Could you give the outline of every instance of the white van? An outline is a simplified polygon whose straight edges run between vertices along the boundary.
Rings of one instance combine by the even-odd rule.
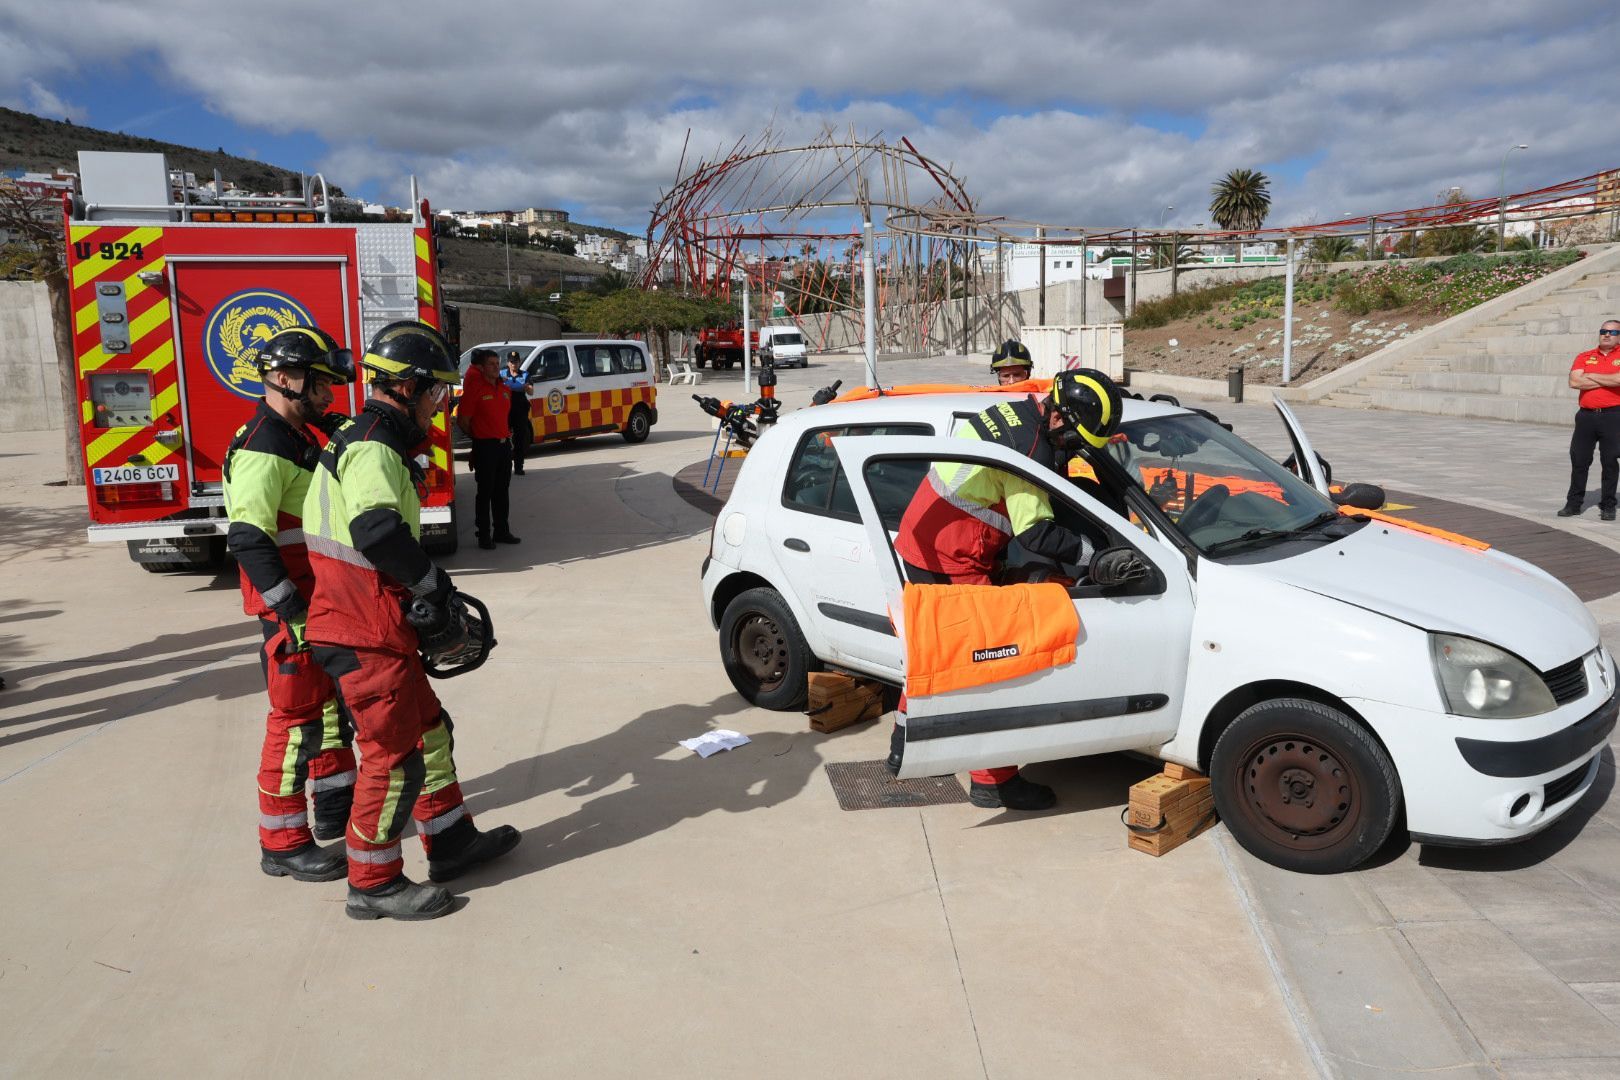
[[[656,380],[644,342],[612,339],[569,339],[486,342],[464,352],[459,361],[464,373],[474,349],[492,349],[499,355],[503,374],[509,353],[517,352],[527,377],[535,443],[618,431],[628,443],[644,442],[658,418]]]
[[[793,709],[803,702],[807,673],[830,665],[900,685],[906,677],[903,577],[891,540],[911,499],[935,463],[958,462],[1006,471],[1047,492],[1059,523],[1103,548],[1128,547],[1148,567],[1148,576],[1125,587],[1098,586],[1082,578],[1069,590],[1081,628],[1074,661],[1031,674],[909,699],[902,778],[1132,749],[1209,772],[1220,817],[1246,849],[1273,864],[1312,873],[1347,870],[1369,858],[1396,827],[1442,845],[1503,843],[1531,836],[1568,812],[1595,782],[1617,714],[1616,668],[1585,605],[1548,573],[1513,556],[1420,534],[1397,524],[1339,511],[1304,433],[1281,403],[1302,478],[1199,412],[1128,399],[1120,432],[1091,482],[1072,482],[995,443],[946,437],[1001,395],[945,393],[885,396],[800,410],[765,432],[751,450],[717,522],[702,570],[704,597],[727,673],[743,698],[766,708]]]
[[[769,354],[775,367],[795,366],[803,368],[808,366],[807,347],[800,329],[793,325],[767,325],[758,330],[758,348],[761,354]]]

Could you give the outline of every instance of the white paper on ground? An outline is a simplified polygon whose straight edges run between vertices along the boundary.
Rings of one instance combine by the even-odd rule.
[[[691,739],[681,740],[679,745],[699,754],[701,758],[706,758],[719,751],[726,750],[749,743],[750,739],[746,736],[734,731],[723,729],[716,729]]]

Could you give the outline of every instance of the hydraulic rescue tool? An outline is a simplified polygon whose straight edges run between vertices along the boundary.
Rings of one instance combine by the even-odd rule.
[[[417,631],[424,668],[430,677],[444,679],[462,675],[481,667],[497,643],[489,610],[480,600],[466,593],[454,589],[444,605],[436,605],[424,598],[415,598],[406,609],[406,618]]]
[[[717,418],[739,444],[745,448],[750,447],[759,434],[757,426],[750,419],[758,410],[758,403],[740,404],[695,394],[693,398],[706,413]]]

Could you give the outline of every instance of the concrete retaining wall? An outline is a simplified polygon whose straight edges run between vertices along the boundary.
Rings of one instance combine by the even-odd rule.
[[[43,283],[4,281],[0,283],[0,432],[52,430],[61,428],[63,418],[47,288]]]

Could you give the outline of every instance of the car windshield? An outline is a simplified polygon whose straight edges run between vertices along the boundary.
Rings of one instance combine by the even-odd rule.
[[[772,336],[771,340],[776,345],[799,345],[803,344],[803,339],[801,335],[797,333],[780,333]]]
[[[1108,451],[1204,555],[1220,555],[1315,533],[1321,526],[1340,519],[1333,503],[1293,473],[1244,440],[1201,415],[1175,414],[1126,423],[1110,444]]]

